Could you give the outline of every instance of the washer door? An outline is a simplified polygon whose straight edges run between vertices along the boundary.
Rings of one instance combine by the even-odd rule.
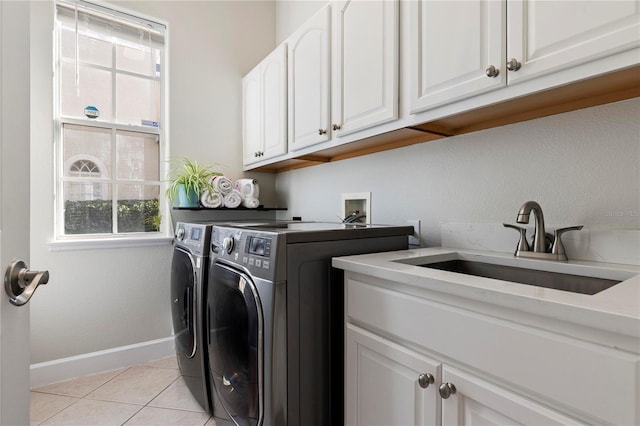
[[[175,336],[176,349],[179,353],[191,358],[195,355],[197,349],[195,335],[196,326],[194,322],[195,318],[194,292],[197,280],[192,256],[186,251],[177,246],[174,251],[171,267],[171,292],[173,324]]]
[[[209,274],[208,311],[207,317],[209,336],[208,346],[212,380],[220,402],[224,408],[237,424],[250,426],[262,424],[263,408],[262,381],[263,355],[263,345],[261,340],[263,321],[261,307],[255,285],[248,275],[221,264],[214,263]]]

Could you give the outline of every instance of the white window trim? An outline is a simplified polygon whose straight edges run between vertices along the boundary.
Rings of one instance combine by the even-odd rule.
[[[92,122],[70,118],[62,118],[57,101],[60,95],[59,80],[56,76],[54,88],[54,98],[56,102],[54,109],[56,119],[54,175],[55,179],[54,190],[54,239],[48,243],[50,251],[65,251],[91,249],[104,249],[158,246],[169,244],[173,244],[174,239],[171,218],[171,208],[165,194],[166,190],[166,181],[168,174],[167,161],[169,153],[169,123],[168,116],[169,90],[169,30],[168,22],[120,7],[115,8],[110,5],[96,5],[84,0],[83,4],[88,5],[88,9],[96,8],[100,10],[111,9],[116,16],[127,15],[139,18],[144,25],[151,23],[160,25],[164,27],[164,42],[160,82],[163,94],[160,101],[160,119],[161,127],[140,126],[111,123],[110,127],[116,130],[150,133],[156,133],[160,138],[160,162],[159,166],[160,180],[159,208],[163,218],[159,231],[155,233],[91,234],[71,235],[65,235],[63,227],[63,203],[58,200],[62,193],[63,181],[61,177],[62,153],[60,148],[63,123],[87,126]],[[54,54],[55,63],[59,60],[58,43],[56,40]],[[60,3],[73,4],[73,0],[59,0]],[[55,76],[59,73],[58,65],[54,65]],[[102,127],[97,121],[94,125]],[[56,34],[55,40],[59,39]]]

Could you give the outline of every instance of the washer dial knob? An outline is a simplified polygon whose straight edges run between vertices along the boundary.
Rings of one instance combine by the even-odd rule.
[[[222,246],[225,252],[229,254],[231,254],[234,248],[234,241],[233,237],[225,237],[222,242]]]
[[[183,240],[185,235],[185,229],[183,228],[178,228],[177,232],[176,233],[176,239],[179,240]]]

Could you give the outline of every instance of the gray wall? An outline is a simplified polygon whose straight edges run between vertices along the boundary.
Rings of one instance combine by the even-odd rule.
[[[49,269],[51,276],[49,284],[38,289],[38,293],[31,303],[32,364],[169,337],[172,333],[169,293],[171,246],[61,251],[51,251],[48,243],[53,239],[53,149],[51,131],[51,32],[53,7],[51,2],[33,2],[32,7],[32,55],[38,63],[32,76],[32,92],[38,101],[31,114],[40,134],[33,135],[31,179],[31,267]],[[116,2],[124,7],[167,22],[169,29],[169,154],[173,157],[184,156],[208,163],[217,163],[217,169],[233,179],[242,178],[241,78],[275,47],[275,8],[273,2],[257,1],[171,1]],[[275,204],[274,175],[254,173],[245,176],[257,177],[261,184],[261,202],[270,205]]]
[[[410,219],[420,219],[422,223],[422,241],[425,246],[440,246],[440,224],[446,222],[481,223],[515,223],[517,210],[525,200],[536,200],[541,204],[548,224],[559,225],[582,224],[589,228],[640,229],[640,132],[638,122],[640,115],[640,98],[445,139],[360,157],[282,173],[277,176],[276,186],[281,204],[289,206],[288,214],[316,220],[335,220],[340,210],[341,192],[372,192],[372,218],[375,223],[403,224]]]

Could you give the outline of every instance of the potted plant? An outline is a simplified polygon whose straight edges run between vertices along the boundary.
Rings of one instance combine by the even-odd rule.
[[[197,161],[192,161],[186,158],[182,158],[174,161],[169,173],[169,186],[166,192],[168,198],[176,207],[198,207],[199,203],[200,197],[204,190],[212,190],[211,180],[213,176],[218,176],[222,174],[213,171],[211,166],[197,164]]]

